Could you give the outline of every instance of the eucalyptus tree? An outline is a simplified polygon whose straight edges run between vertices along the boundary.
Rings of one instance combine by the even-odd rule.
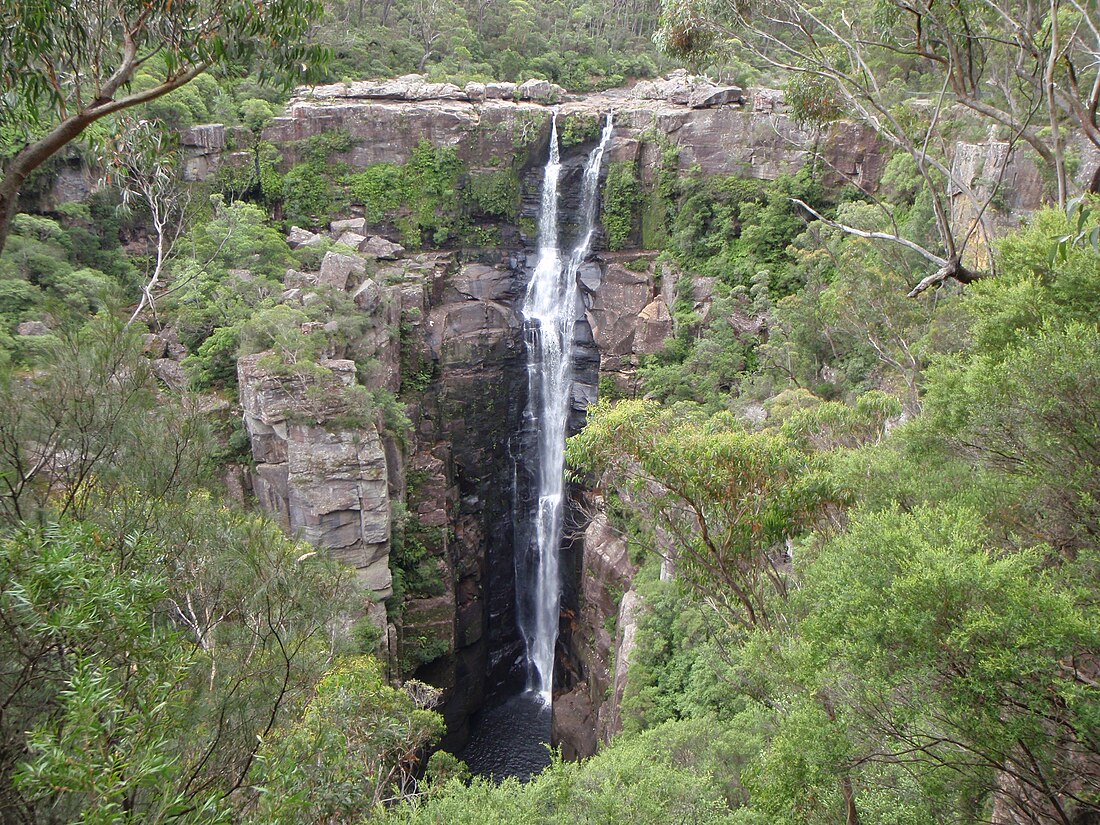
[[[1008,143],[1008,155],[1025,145],[1053,181],[1057,203],[1064,208],[1069,196],[1070,148],[1074,141],[1100,148],[1100,77],[1096,57],[1100,50],[1100,11],[1095,0],[985,0],[940,4],[923,0],[885,0],[857,10],[842,2],[813,3],[797,0],[666,0],[659,40],[665,51],[681,56],[727,50],[788,77],[788,100],[797,118],[819,127],[845,116],[869,124],[890,146],[911,156],[933,206],[937,238],[935,247],[908,240],[898,229],[871,232],[829,220],[830,224],[852,234],[902,244],[919,253],[937,269],[912,290],[913,295],[950,277],[968,283],[987,273],[963,261],[968,248],[988,234],[984,221],[1007,168],[1007,154],[992,172],[991,186],[978,187],[952,167],[951,151],[960,108]],[[966,209],[952,210],[953,198],[968,200]]]
[[[777,600],[786,599],[790,585],[785,541],[807,527],[831,499],[828,486],[814,461],[781,435],[749,432],[728,413],[708,417],[691,403],[665,408],[653,401],[625,401],[612,405],[602,402],[591,409],[587,426],[567,444],[570,465],[588,471],[630,503],[654,529],[653,546],[675,565],[676,571],[714,607],[730,627],[743,633],[775,626]]]
[[[19,190],[32,172],[101,119],[172,92],[214,67],[255,68],[261,77],[307,77],[328,57],[324,50],[304,43],[311,22],[323,12],[320,0],[274,0],[262,3],[240,0],[12,0],[0,6],[0,135],[5,156],[0,184],[0,252],[4,246],[17,205]],[[131,85],[139,71],[155,78],[152,85],[138,90]]]

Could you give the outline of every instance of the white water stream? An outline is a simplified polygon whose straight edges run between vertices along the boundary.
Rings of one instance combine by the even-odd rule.
[[[597,223],[600,167],[613,131],[612,115],[608,112],[599,143],[585,163],[578,235],[567,255],[562,255],[559,213],[559,187],[561,168],[556,113],[553,119],[548,163],[545,168],[538,223],[538,249],[533,275],[528,287],[523,308],[528,344],[528,415],[533,419],[537,433],[537,472],[536,557],[517,573],[517,588],[528,588],[529,599],[519,601],[518,619],[526,644],[530,685],[548,704],[553,686],[554,654],[558,633],[561,590],[559,559],[563,525],[564,451],[572,388],[572,348],[578,301],[577,272],[589,253]],[[517,548],[517,552],[528,553],[533,548]]]

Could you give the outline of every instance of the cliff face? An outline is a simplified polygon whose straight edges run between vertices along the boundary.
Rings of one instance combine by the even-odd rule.
[[[356,255],[327,253],[318,273],[288,272],[284,304],[310,303],[314,290],[326,286],[345,290],[371,319],[366,350],[384,387],[400,393],[412,425],[411,433],[383,434],[380,417],[350,423],[337,401],[341,389],[355,383],[356,363],[336,357],[320,361],[321,374],[297,374],[266,353],[241,358],[238,367],[241,401],[255,462],[251,484],[258,501],[288,529],[350,565],[373,599],[363,609],[380,627],[392,670],[443,686],[450,744],[462,744],[468,716],[483,704],[486,689],[508,682],[521,648],[514,630],[511,557],[512,463],[508,442],[520,426],[526,382],[519,318],[514,307],[523,270],[500,256],[465,262],[455,253],[402,254],[388,247],[384,261],[367,252]],[[422,582],[401,581],[388,615],[380,603],[395,593],[394,570],[413,552],[425,557],[419,569],[429,571]],[[334,222],[332,235],[343,235],[347,222]],[[297,233],[296,243],[311,241],[310,233]]]
[[[386,457],[377,427],[369,422],[350,427],[338,423],[339,410],[325,401],[318,403],[316,389],[328,398],[355,382],[355,363],[347,360],[325,360],[320,365],[330,373],[323,377],[289,374],[265,363],[261,355],[243,356],[238,363],[241,403],[255,463],[252,488],[262,507],[276,517],[285,529],[328,551],[354,569],[361,584],[380,599],[392,595],[392,576],[389,568],[390,512]]]
[[[262,354],[240,359],[241,403],[256,462],[252,486],[259,502],[289,529],[351,565],[376,602],[364,610],[381,628],[392,668],[443,687],[449,747],[462,745],[469,717],[492,693],[521,685],[523,652],[515,621],[513,548],[526,506],[522,496],[526,354],[520,310],[527,280],[553,103],[563,143],[562,214],[568,217],[579,204],[580,170],[603,113],[614,109],[616,130],[610,162],[631,165],[639,181],[652,181],[662,166],[768,179],[799,169],[809,158],[799,145],[809,139],[785,114],[777,92],[744,93],[681,75],[623,90],[568,100],[550,83],[469,85],[465,89],[413,79],[305,89],[262,135],[278,147],[287,167],[302,159],[312,137],[340,132],[350,147],[329,159],[352,170],[408,162],[423,141],[452,149],[470,175],[507,172],[518,181],[520,212],[497,222],[496,247],[412,254],[374,234],[396,230],[360,216],[333,222],[327,235],[354,251],[326,254],[318,272],[287,272],[283,302],[301,305],[323,286],[345,291],[371,320],[360,347],[375,363],[376,381],[398,395],[413,427],[404,439],[384,432],[380,419],[356,423],[316,402],[355,382],[356,365],[332,352],[321,377],[287,375]],[[628,587],[633,573],[624,543],[598,518],[567,551],[564,605],[562,677],[556,736],[571,753],[586,754],[617,729],[616,704],[603,698],[621,693],[635,599]],[[658,350],[671,332],[672,273],[658,273],[652,252],[600,253],[583,266],[577,313],[572,427],[578,428],[601,386],[632,394],[638,357]],[[819,140],[834,184],[848,179],[873,189],[883,162],[873,135],[862,129],[841,125]],[[202,179],[233,158],[216,126],[188,131],[190,176]],[[320,236],[294,228],[291,245],[315,244]],[[582,510],[574,509],[570,521],[584,531]],[[396,592],[387,615],[379,603]],[[418,581],[406,566],[416,555]]]
[[[841,122],[816,137],[787,116],[780,91],[759,90],[747,95],[736,87],[721,87],[680,72],[666,80],[641,82],[635,87],[567,99],[555,86],[524,92],[510,84],[469,84],[464,90],[450,84],[426,84],[416,76],[383,83],[364,82],[300,89],[284,117],[275,119],[264,131],[263,138],[283,147],[337,130],[346,130],[356,145],[337,158],[358,169],[381,162],[404,163],[421,140],[456,148],[459,159],[475,170],[495,168],[501,159],[510,160],[519,152],[536,152],[545,145],[548,121],[554,109],[563,123],[613,111],[617,129],[610,160],[637,162],[644,172],[657,168],[663,148],[678,147],[678,169],[683,172],[697,165],[706,173],[769,179],[799,170],[811,157],[804,147],[815,143],[826,162],[823,173],[829,185],[848,182],[875,189],[884,161],[872,130]]]
[[[588,756],[622,729],[619,708],[625,687],[627,669],[634,646],[638,597],[632,586],[635,568],[631,560],[626,540],[610,526],[598,497],[591,497],[589,504],[597,510],[584,532],[581,550],[580,592],[572,647],[577,663],[577,684],[555,701],[552,734],[552,742],[561,748],[566,759]]]

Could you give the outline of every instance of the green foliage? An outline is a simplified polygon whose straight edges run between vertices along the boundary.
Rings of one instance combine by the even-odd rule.
[[[746,434],[728,413],[709,418],[694,407],[637,402],[595,406],[587,429],[569,442],[570,458],[615,496],[615,513],[628,501],[632,535],[670,560],[679,581],[672,586],[635,579],[644,602],[622,708],[626,730],[646,730],[666,719],[756,716],[755,744],[735,770],[746,797],[745,822],[825,824],[858,815],[861,822],[911,825],[987,815],[1006,771],[1018,782],[1019,799],[1005,803],[1017,811],[1064,809],[1071,817],[1092,815],[1096,802],[1061,790],[1083,780],[1082,765],[1100,758],[1094,747],[1099,721],[1096,687],[1065,662],[1091,660],[1097,649],[1094,603],[1100,490],[1096,486],[1100,343],[1095,304],[1096,252],[1084,243],[1052,256],[1067,223],[1058,213],[1038,213],[1032,226],[1001,241],[1001,275],[958,296],[942,295],[927,304],[905,298],[904,262],[858,240],[826,235],[827,256],[802,237],[793,254],[809,285],[769,309],[768,359],[784,354],[792,382],[775,384],[756,423],[771,446],[750,453]],[[807,520],[769,509],[784,493],[755,486],[752,474],[783,453],[821,455],[793,472],[822,498]],[[863,391],[851,384],[862,340],[870,343],[874,361],[861,367],[883,387],[890,377],[909,377],[903,392]],[[748,532],[759,544],[737,556],[738,516],[728,502],[750,500],[761,524]],[[828,379],[832,401],[798,386],[802,375],[823,381],[828,363],[845,365],[848,375]],[[767,550],[768,511],[786,526],[786,547]],[[845,222],[866,225],[872,214],[865,204],[844,203]],[[755,618],[742,599],[758,586],[766,622]],[[751,297],[755,305],[769,307],[762,291]],[[900,413],[914,420],[890,430]]]
[[[391,222],[401,232],[403,244],[412,249],[425,245],[440,246],[459,239],[463,228],[464,218],[460,188],[464,169],[453,147],[436,146],[423,139],[414,149],[408,162],[403,165],[377,164],[348,178],[348,187],[353,201],[363,206],[367,220],[372,223]],[[469,206],[483,215],[499,214],[512,209],[513,185],[506,172],[482,175],[467,195]],[[518,198],[518,184],[515,193]]]
[[[694,721],[669,723],[638,736],[624,737],[583,765],[566,763],[558,759],[527,785],[510,779],[499,785],[480,778],[467,785],[454,780],[425,797],[394,808],[382,822],[414,824],[444,822],[461,825],[505,825],[535,821],[551,825],[642,822],[657,825],[687,822],[707,824],[751,821],[730,818],[741,802],[741,790],[729,772],[730,759],[743,750],[742,730],[703,719]]]
[[[784,87],[785,101],[790,107],[795,120],[801,124],[813,127],[822,127],[842,118],[844,114],[841,94],[830,79],[807,73],[800,73],[790,77]]]
[[[148,112],[178,126],[212,114],[206,103],[216,98],[217,83],[203,73],[215,66],[230,72],[255,68],[260,79],[274,75],[293,83],[293,78],[312,79],[330,54],[304,37],[311,21],[321,13],[321,3],[310,0],[291,0],[275,9],[259,9],[238,0],[222,0],[209,8],[184,3],[149,9],[135,16],[123,13],[106,15],[91,2],[75,2],[50,10],[34,0],[21,0],[4,5],[3,39],[5,59],[0,67],[4,88],[14,92],[0,100],[0,133],[4,138],[6,188],[0,217],[0,252],[6,240],[19,189],[29,174],[95,123],[122,110],[144,104]],[[9,150],[9,143],[21,148]]]
[[[323,226],[338,211],[333,183],[322,167],[312,163],[304,163],[291,167],[283,177],[283,198],[285,219],[292,224],[316,228]]]
[[[388,214],[398,209],[403,202],[400,194],[403,176],[402,167],[394,164],[380,163],[371,165],[364,170],[351,176],[349,180],[349,187],[352,199],[363,206],[366,219],[372,224],[380,224]]]
[[[195,388],[202,389],[230,386],[236,384],[236,360],[240,344],[238,327],[219,327],[201,344],[196,352],[187,356],[183,363]]]
[[[520,205],[520,184],[518,176],[514,171],[509,169],[489,172],[470,174],[466,179],[464,193],[471,216],[515,220],[518,216]]]
[[[394,504],[392,522],[392,540],[390,556],[391,569],[395,577],[400,577],[403,594],[413,598],[421,598],[439,596],[446,592],[448,583],[444,582],[440,555],[444,547],[445,528],[423,526],[415,514],[410,513],[404,505]]]
[[[1002,275],[975,288],[967,305],[976,345],[983,353],[1011,352],[1014,344],[1038,331],[1045,325],[1063,325],[1075,322],[1094,324],[1100,312],[1097,289],[1100,284],[1100,274],[1097,270],[1097,251],[1086,245],[1067,248],[1064,254],[1055,254],[1059,244],[1058,237],[1070,229],[1066,214],[1053,210],[1042,210],[1033,215],[1024,231],[1005,237],[999,244]]]
[[[276,109],[271,103],[265,100],[254,98],[249,98],[240,104],[240,114],[242,124],[255,135],[259,135],[267,124],[276,115]]]
[[[792,412],[782,423],[782,432],[794,443],[806,452],[840,449],[852,449],[864,444],[877,441],[885,436],[885,427],[887,420],[902,413],[902,404],[897,398],[878,391],[872,391],[860,396],[852,407],[843,403],[829,401]]]
[[[599,140],[602,128],[601,119],[596,115],[577,113],[561,119],[559,140],[562,148],[569,148],[581,144]]]
[[[414,673],[420,666],[430,663],[452,651],[451,642],[445,638],[425,632],[405,634],[401,641],[400,669],[402,673]]]
[[[454,147],[436,147],[424,140],[414,150],[411,158],[404,168],[402,191],[409,214],[397,220],[404,241],[411,247],[418,247],[426,240],[435,245],[442,245],[457,236],[459,228],[458,190],[461,167]]]
[[[50,325],[70,328],[84,322],[89,315],[114,306],[134,294],[134,269],[119,248],[117,235],[112,239],[109,225],[102,236],[93,235],[94,219],[88,209],[70,210],[61,220],[22,213],[13,218],[12,231],[0,260],[0,332],[5,336],[13,335],[17,324],[25,320],[52,319]],[[6,348],[0,338],[0,348],[18,361],[29,362],[28,353],[16,349],[14,340],[8,338]]]
[[[651,39],[660,7],[651,1],[631,9],[629,15],[604,4],[584,4],[575,0],[542,10],[520,1],[494,11],[450,0],[425,6],[399,1],[376,6],[343,1],[330,3],[315,40],[334,49],[334,60],[329,70],[330,79],[398,76],[412,72],[425,72],[432,81],[452,81],[461,87],[468,81],[547,79],[576,92],[620,86],[627,78],[654,76],[662,65]]]
[[[677,284],[677,299],[672,308],[675,337],[667,341],[663,350],[643,360],[639,372],[642,388],[647,395],[665,401],[696,401],[712,409],[726,408],[729,397],[751,364],[753,339],[737,331],[728,320],[739,304],[733,299],[714,295],[709,322],[704,326],[695,310],[694,294],[691,278],[683,277]]]
[[[171,627],[156,627],[151,618],[166,592],[166,577],[154,564],[150,543],[132,539],[117,544],[96,529],[69,523],[19,531],[0,542],[0,611],[7,629],[0,650],[4,676],[0,680],[6,710],[3,727],[7,744],[17,750],[0,764],[0,802],[6,810],[62,816],[96,823],[160,822],[189,806],[173,751],[174,740],[183,734],[187,696],[175,688],[191,664],[189,653]],[[198,810],[184,816],[187,823],[219,820],[217,793],[208,790],[193,801]]]
[[[1009,351],[994,355],[978,355],[959,365],[944,362],[929,377],[925,420],[928,431],[970,457],[974,462],[1025,482],[1032,492],[1021,505],[1027,508],[1031,529],[1059,548],[1090,545],[1100,529],[1100,489],[1094,469],[1100,461],[1097,451],[1097,416],[1100,412],[1100,333],[1095,326],[1073,322],[1063,330],[1046,329],[1024,339]],[[1074,456],[1067,466],[1066,456]]]
[[[716,636],[711,615],[677,582],[663,582],[658,579],[636,585],[644,607],[637,624],[637,645],[630,658],[626,687],[621,706],[624,732],[631,733],[651,729],[672,719],[713,718],[729,721],[745,708],[746,698],[737,688],[738,668],[730,659],[728,650]]]
[[[842,724],[828,724],[848,736],[830,735],[840,753],[818,755],[814,762],[824,767],[860,757],[844,750],[864,748],[871,763],[887,773],[902,765],[896,754],[906,749],[920,758],[913,778],[927,800],[937,795],[964,809],[977,807],[993,785],[995,771],[1012,765],[1024,787],[1038,788],[1043,772],[1063,776],[1073,772],[1071,746],[1050,731],[1049,721],[1055,717],[1087,737],[1095,724],[1089,707],[1099,696],[1058,665],[1071,651],[1095,648],[1094,625],[1075,594],[1042,568],[1042,551],[999,552],[989,545],[991,537],[975,512],[951,506],[905,512],[859,513],[847,533],[828,543],[807,571],[805,588],[798,595],[803,616],[801,628],[822,679],[833,685],[847,673],[852,680]],[[882,713],[866,712],[877,705]]]
[[[259,307],[273,305],[284,271],[295,262],[282,234],[268,224],[263,210],[256,206],[238,202],[227,205],[218,195],[212,199],[213,211],[211,219],[194,226],[186,244],[186,253],[175,260],[174,275],[180,286],[167,303],[167,308],[176,315],[183,344],[194,352],[217,327],[228,327],[246,319]],[[241,277],[229,270],[246,270],[249,277]]]
[[[636,234],[635,229],[637,221],[636,213],[642,202],[641,190],[633,165],[627,162],[617,162],[609,165],[603,196],[601,220],[607,236],[608,248],[616,252],[628,246]]]
[[[51,815],[86,822],[221,822],[230,816],[228,796],[235,787],[250,785],[258,732],[264,738],[308,693],[330,654],[324,643],[334,616],[348,605],[347,577],[333,564],[286,537],[274,522],[220,506],[202,494],[166,501],[154,487],[143,490],[117,490],[99,501],[91,520],[15,530],[0,543],[0,614],[8,631],[0,645],[0,690],[6,711],[0,727],[6,746],[0,794],[5,810],[21,810],[34,821]]]
[[[419,705],[409,694],[386,683],[380,663],[368,656],[343,659],[321,679],[301,718],[264,743],[259,755],[262,788],[254,821],[292,824],[331,821],[349,821],[381,811],[381,803],[411,787],[415,763],[408,757],[418,749],[430,745],[444,731],[442,718]]]
[[[771,626],[774,596],[785,597],[788,585],[786,576],[773,565],[772,556],[782,542],[799,531],[831,497],[830,486],[813,462],[778,435],[747,432],[729,413],[708,417],[697,406],[685,404],[663,409],[653,401],[624,401],[612,406],[602,401],[590,409],[587,427],[567,442],[569,465],[596,474],[632,501],[650,528],[674,537],[678,574],[701,593],[713,594],[715,608],[729,622],[748,630]]]
[[[40,518],[46,513],[84,517],[112,495],[134,487],[155,498],[202,479],[208,433],[197,413],[178,404],[160,403],[149,361],[143,357],[140,336],[110,319],[100,318],[79,330],[50,338],[40,353],[33,376],[26,377],[7,369],[0,372],[0,439],[9,445],[0,458],[0,477],[6,481],[0,489],[0,519],[9,525]]]

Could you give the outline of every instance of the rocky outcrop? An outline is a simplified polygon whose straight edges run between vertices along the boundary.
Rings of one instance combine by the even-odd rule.
[[[631,561],[626,539],[612,528],[602,510],[602,502],[598,498],[590,504],[598,509],[585,530],[582,547],[579,608],[573,642],[580,680],[570,691],[555,699],[552,738],[567,757],[591,756],[599,744],[606,743],[622,728],[619,709],[626,680],[627,667],[633,647],[638,599],[631,587],[636,568]]]
[[[600,382],[609,382],[617,394],[630,397],[638,392],[636,372],[641,357],[659,351],[673,331],[671,311],[671,291],[668,286],[675,283],[675,274],[664,264],[658,264],[655,253],[605,253],[594,257],[579,273],[584,306],[579,316],[575,349],[581,353],[580,364],[575,373],[575,405],[581,413],[597,395]],[[698,309],[703,313],[709,311],[710,295],[706,294]]]
[[[284,528],[328,552],[354,569],[361,584],[379,600],[392,594],[389,552],[391,534],[387,463],[378,429],[373,422],[360,422],[354,428],[337,422],[344,411],[339,401],[342,392],[355,383],[355,363],[348,360],[322,360],[319,371],[295,373],[284,369],[273,352],[241,357],[237,363],[241,404],[255,462],[253,489],[262,507],[277,517]]]
[[[194,126],[180,131],[180,143],[183,156],[183,179],[189,181],[203,181],[218,169],[227,147],[227,130],[223,124],[207,124]]]
[[[666,77],[650,81],[642,80],[630,92],[630,97],[641,100],[654,100],[689,106],[695,109],[709,108],[731,104],[740,104],[744,102],[743,90],[736,86],[721,86],[712,82],[709,78],[690,75],[686,70],[675,70]]]
[[[328,234],[290,230],[297,245],[357,236],[359,251],[326,252],[317,272],[287,271],[283,302],[311,307],[320,288],[343,291],[367,318],[356,341],[344,341],[335,322],[307,322],[308,331],[330,333],[329,356],[314,369],[292,369],[270,352],[240,358],[238,368],[242,409],[255,461],[251,485],[260,504],[290,530],[350,565],[377,601],[395,592],[391,569],[402,571],[401,598],[391,611],[387,635],[392,661],[404,676],[414,675],[444,689],[442,711],[449,727],[444,745],[457,748],[464,741],[468,717],[483,705],[487,687],[514,682],[521,649],[514,621],[511,481],[514,470],[509,441],[520,427],[526,384],[520,319],[515,308],[525,275],[524,256],[463,261],[449,251],[412,254],[383,237],[365,237],[362,218],[334,221]],[[379,420],[350,420],[339,399],[358,382],[356,363],[342,356],[352,349],[369,368],[370,384],[399,394],[413,431],[403,434],[384,434]],[[377,606],[367,614],[385,624]],[[404,548],[401,558],[390,557],[393,547]]]
[[[272,120],[262,137],[283,147],[287,162],[299,161],[297,141],[336,130],[346,130],[354,145],[335,159],[359,168],[380,162],[405,163],[421,140],[456,148],[459,159],[475,170],[489,170],[512,161],[516,154],[542,147],[552,105],[558,105],[559,122],[565,124],[572,118],[593,118],[614,109],[617,129],[612,159],[634,161],[653,171],[667,147],[679,147],[678,168],[685,171],[697,164],[706,173],[770,179],[796,171],[811,159],[810,145],[823,156],[826,184],[851,183],[873,191],[885,162],[873,131],[850,123],[836,123],[823,135],[812,134],[789,117],[780,92],[765,89],[746,92],[739,87],[718,85],[706,79],[675,71],[668,78],[639,82],[635,87],[573,97],[544,80],[519,84],[469,84],[461,89],[451,84],[430,83],[416,75],[385,81],[363,81],[299,89],[283,117]]]

